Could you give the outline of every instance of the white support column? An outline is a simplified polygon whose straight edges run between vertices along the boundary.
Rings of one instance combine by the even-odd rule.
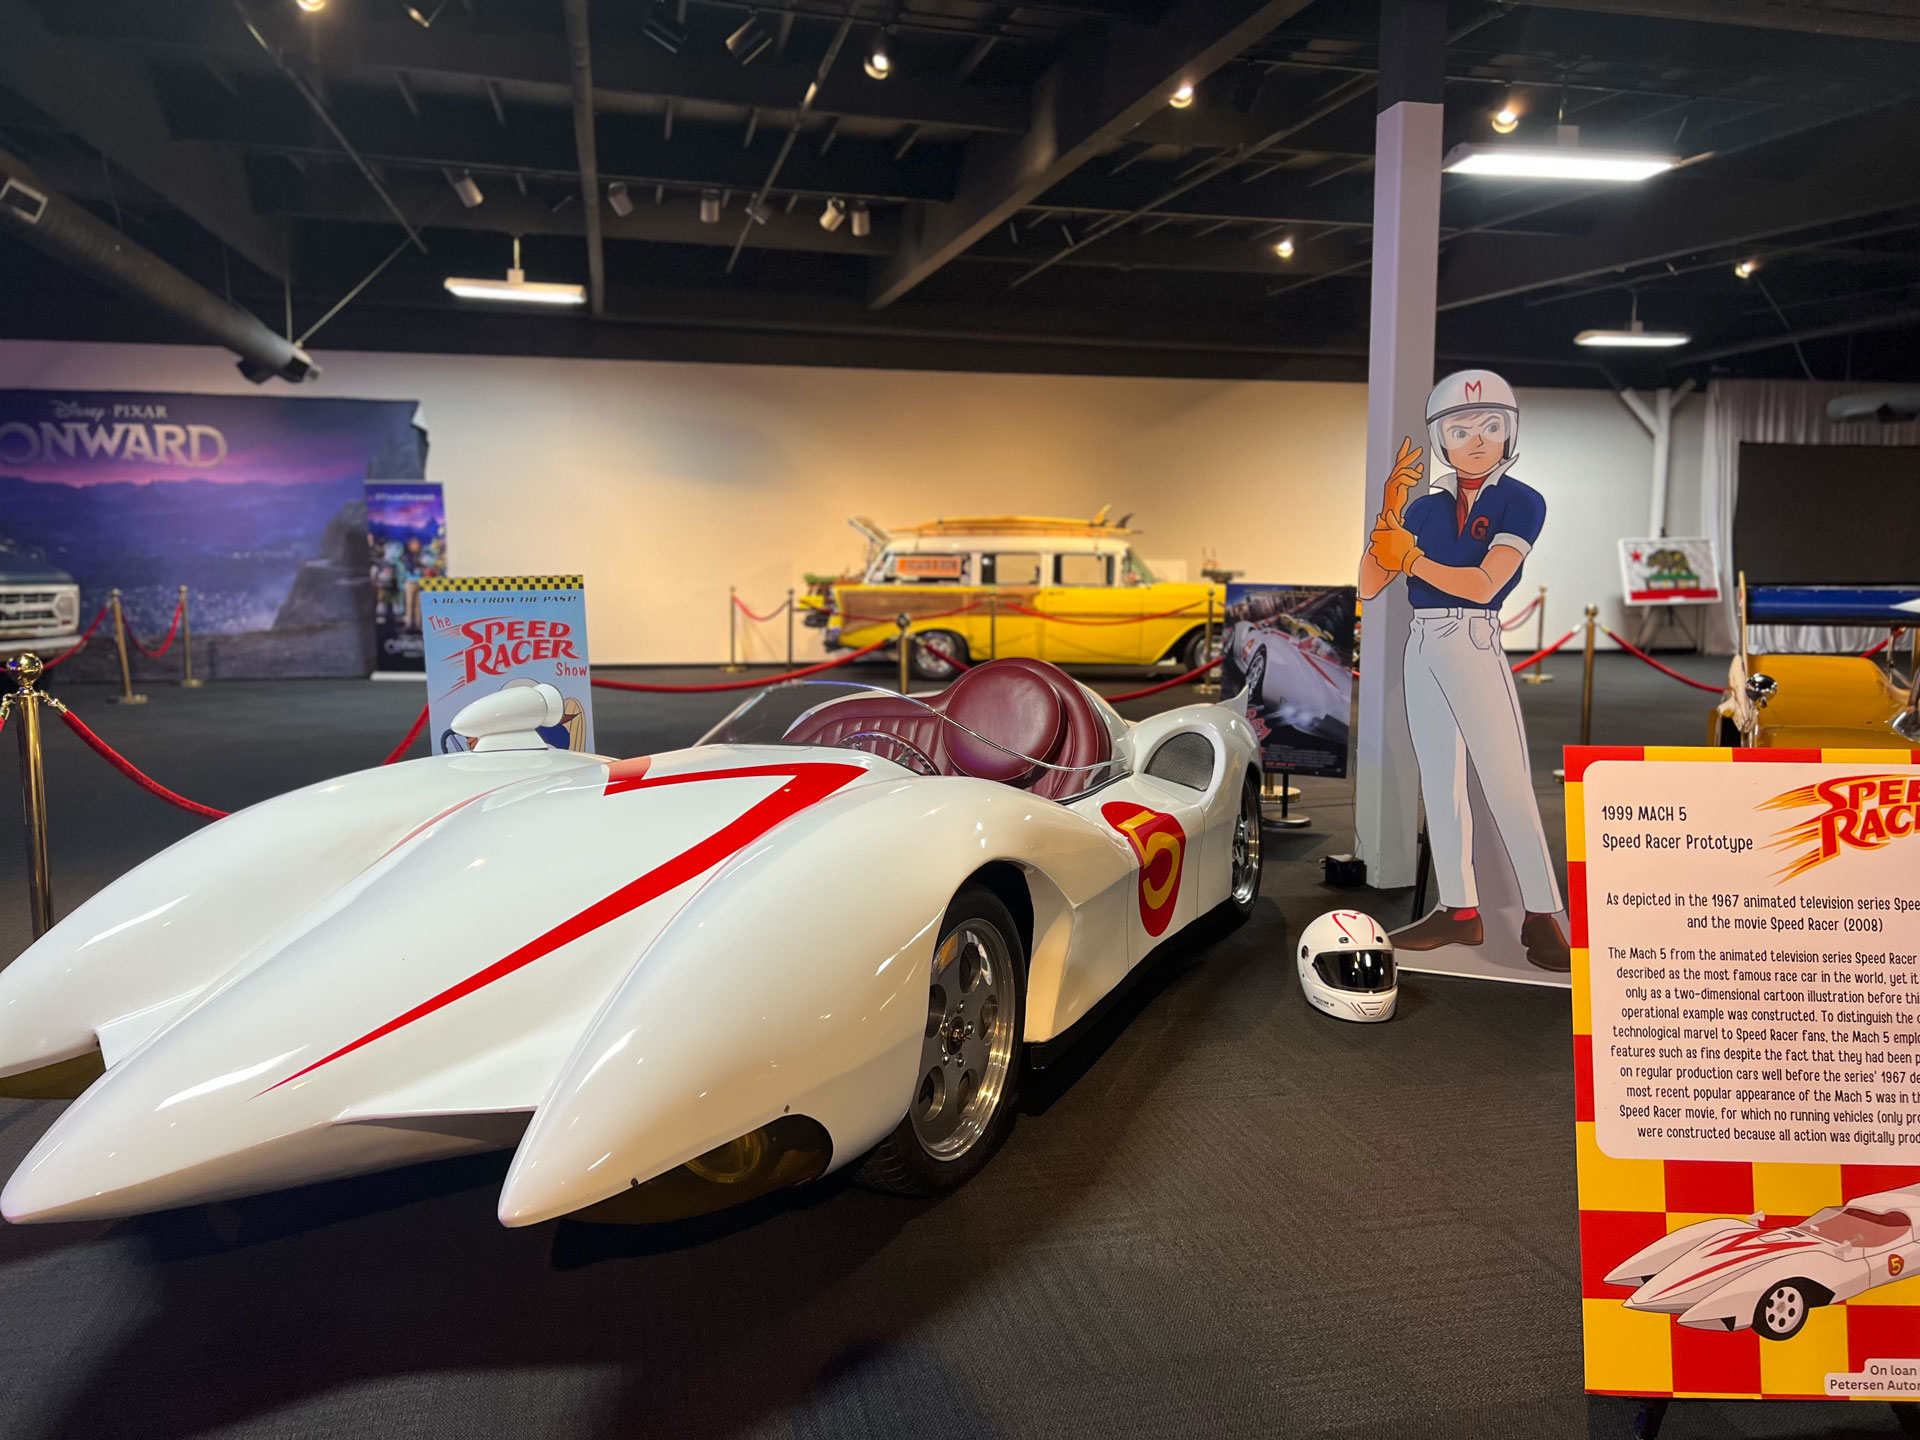
[[[1426,448],[1425,402],[1433,385],[1443,105],[1415,99],[1400,99],[1377,116],[1365,513],[1362,522],[1362,543],[1382,505],[1384,485],[1403,437]],[[1386,889],[1414,884],[1417,860],[1418,772],[1405,712],[1402,660],[1412,618],[1404,584],[1395,583],[1374,600],[1365,602],[1355,765],[1356,854],[1367,863],[1369,885]]]

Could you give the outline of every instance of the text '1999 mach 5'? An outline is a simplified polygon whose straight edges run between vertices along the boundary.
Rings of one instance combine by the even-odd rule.
[[[858,686],[788,685],[747,703],[693,748],[623,762],[551,749],[536,734],[559,699],[550,686],[508,690],[473,703],[454,723],[473,748],[315,784],[235,813],[166,850],[98,893],[0,972],[0,1094],[77,1097],[34,1146],[0,1195],[0,1212],[13,1223],[127,1216],[488,1149],[514,1149],[497,1212],[510,1227],[561,1217],[640,1221],[697,1214],[857,1163],[862,1180],[900,1193],[937,1193],[977,1171],[1008,1132],[1026,1045],[1061,1038],[1162,941],[1216,907],[1250,911],[1261,875],[1257,756],[1242,704],[1190,705],[1132,724],[1058,669],[1027,659],[981,663],[940,693],[908,697]]]

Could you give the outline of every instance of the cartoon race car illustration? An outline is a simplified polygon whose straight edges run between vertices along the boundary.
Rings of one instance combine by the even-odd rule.
[[[923,1195],[955,1186],[983,1165],[1009,1130],[1028,1047],[1060,1043],[1153,947],[1217,907],[1244,917],[1261,880],[1257,756],[1245,719],[1233,703],[1178,708],[1134,725],[1051,665],[1008,658],[975,666],[942,692],[912,697],[831,683],[764,691],[693,748],[624,761],[552,748],[538,735],[560,702],[551,686],[505,690],[473,702],[454,722],[472,748],[343,776],[246,808],[174,845],[98,893],[0,972],[0,1094],[79,1097],[56,1118],[0,1193],[0,1211],[13,1223],[126,1216],[497,1147],[515,1150],[497,1208],[509,1227],[564,1216],[646,1221],[703,1212],[851,1164],[874,1187]]]
[[[1920,1187],[1885,1191],[1826,1208],[1796,1224],[1765,1226],[1765,1216],[1715,1218],[1680,1228],[1619,1264],[1605,1278],[1608,1285],[1637,1287],[1624,1304],[1630,1309],[1673,1314],[1684,1327],[1729,1331],[1750,1327],[1767,1340],[1789,1340],[1801,1330],[1810,1311],[1905,1277],[1920,1257],[1911,1217],[1920,1213]]]

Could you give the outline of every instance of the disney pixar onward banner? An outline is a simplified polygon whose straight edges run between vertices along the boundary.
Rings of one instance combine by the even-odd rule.
[[[1355,587],[1261,585],[1235,582],[1227,586],[1225,622],[1228,627],[1222,669],[1222,693],[1229,696],[1248,690],[1248,718],[1260,743],[1265,771],[1339,777],[1347,775],[1357,606]]]
[[[424,473],[427,439],[414,422],[415,402],[57,390],[0,390],[0,577],[10,556],[51,566],[72,575],[81,587],[83,626],[118,586],[129,624],[138,635],[165,632],[182,583],[189,586],[197,670],[221,678],[368,674],[372,631],[362,484],[369,475],[418,480]],[[67,679],[106,678],[112,647],[96,638],[60,672]]]
[[[586,752],[594,748],[583,579],[577,575],[532,577],[430,578],[420,581],[431,744],[437,754],[467,749],[467,740],[451,727],[456,714],[473,701],[502,689],[548,683],[564,697],[562,715],[539,733],[555,748]]]
[[[367,540],[372,578],[376,675],[419,676],[426,667],[419,587],[424,580],[446,575],[446,533],[444,501],[440,485],[433,483],[400,484],[370,481],[366,485]]]
[[[1566,750],[1569,875],[1573,922],[1576,1119],[1587,1389],[1655,1396],[1920,1399],[1920,1050],[1920,752],[1592,748]]]

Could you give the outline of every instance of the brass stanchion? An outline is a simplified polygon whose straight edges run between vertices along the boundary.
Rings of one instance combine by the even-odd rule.
[[[896,624],[898,628],[899,690],[904,695],[909,692],[911,673],[911,644],[909,631],[910,617],[903,613],[896,616]]]
[[[989,593],[988,599],[989,621],[989,659],[997,659],[997,590]]]
[[[727,606],[728,610],[729,654],[728,664],[724,667],[724,673],[737,673],[743,668],[738,661],[737,633],[738,629],[738,609],[736,593],[736,587],[729,585]]]
[[[131,681],[127,639],[120,590],[116,587],[110,591],[110,604],[113,616],[115,637],[119,663],[123,681],[123,690],[120,695],[107,697],[109,702],[130,705],[146,704],[146,696],[134,692]]]
[[[787,643],[786,664],[790,671],[794,666],[794,590],[790,587],[787,593],[786,608],[786,619]]]
[[[1207,600],[1207,615],[1202,663],[1213,659],[1215,655],[1215,608],[1212,587],[1209,586]],[[1195,686],[1195,694],[1206,696],[1218,695],[1222,692],[1216,671],[1208,671]]]
[[[1585,608],[1585,639],[1583,665],[1583,690],[1581,711],[1580,744],[1584,746],[1591,744],[1591,729],[1595,644],[1598,607],[1590,604]]]
[[[39,708],[42,702],[61,709],[60,702],[35,688],[44,666],[37,655],[27,651],[6,662],[16,681],[17,691],[0,698],[0,718],[11,718],[18,727],[21,787],[26,837],[32,933],[37,940],[53,923],[47,815]]]
[[[1543,585],[1539,588],[1537,603],[1537,622],[1536,653],[1545,649],[1546,612],[1545,607],[1547,587]],[[1551,683],[1554,677],[1545,670],[1545,662],[1541,661],[1531,668],[1523,678],[1523,683],[1536,684]]]
[[[181,610],[183,659],[183,676],[180,682],[181,688],[200,688],[204,682],[193,675],[192,652],[192,641],[188,587],[184,584],[179,587],[179,601]]]

